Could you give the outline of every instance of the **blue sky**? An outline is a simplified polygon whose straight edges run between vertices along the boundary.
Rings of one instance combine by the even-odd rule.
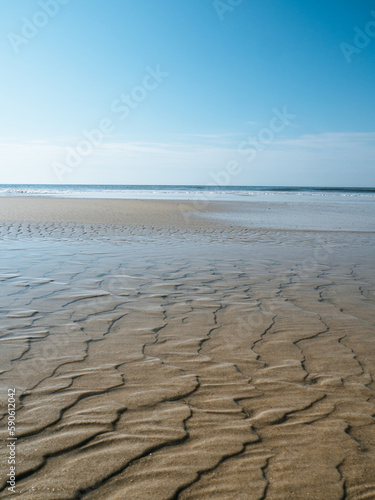
[[[323,0],[109,0],[9,0],[2,2],[0,24],[0,53],[2,62],[0,140],[0,183],[185,184],[375,186],[375,1]]]

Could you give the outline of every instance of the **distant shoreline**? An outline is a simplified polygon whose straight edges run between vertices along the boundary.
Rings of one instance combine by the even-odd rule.
[[[69,197],[73,196],[107,198],[117,197],[122,199],[128,197],[141,199],[142,197],[149,198],[153,195],[156,198],[168,199],[173,194],[187,198],[206,194],[210,196],[217,194],[221,196],[230,195],[242,196],[295,194],[300,195],[306,194],[323,195],[375,195],[375,187],[303,186],[235,186],[227,185],[222,178],[223,182],[213,185],[125,185],[117,184],[113,185],[89,184],[0,184],[0,196],[58,196]]]

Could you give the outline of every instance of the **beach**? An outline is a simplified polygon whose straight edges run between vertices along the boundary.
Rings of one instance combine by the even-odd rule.
[[[75,499],[142,500],[270,499],[357,500],[375,498],[375,289],[373,205],[348,202],[340,206],[323,201],[286,203],[170,200],[71,199],[17,196],[0,198],[1,374],[1,498],[18,497],[27,500]],[[8,492],[8,389],[15,389],[16,493]]]

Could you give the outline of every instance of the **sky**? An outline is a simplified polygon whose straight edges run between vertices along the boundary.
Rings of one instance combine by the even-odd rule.
[[[375,187],[375,1],[325,0],[85,0],[2,0],[0,7],[0,51],[2,74],[0,80],[0,183],[97,184],[169,184]]]

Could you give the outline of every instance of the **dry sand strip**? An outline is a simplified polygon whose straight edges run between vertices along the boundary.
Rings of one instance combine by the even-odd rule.
[[[33,222],[103,224],[134,226],[151,226],[182,227],[187,228],[193,226],[208,228],[221,223],[194,216],[204,213],[222,211],[228,211],[242,205],[229,202],[183,201],[151,200],[92,199],[32,197],[0,197],[0,221]]]
[[[195,229],[225,229],[232,228],[257,230],[262,229],[267,230],[340,231],[361,233],[375,233],[374,202],[366,199],[333,201],[324,199],[300,200],[297,196],[293,202],[279,201],[266,202],[251,198],[246,201],[217,201],[207,200],[203,195],[195,200],[168,200],[94,199],[34,197],[0,197],[0,221],[15,222],[71,223],[113,225],[132,227],[154,227],[188,231]]]
[[[9,386],[17,389],[17,493],[11,496],[28,500],[119,499],[133,500],[202,499],[364,499],[375,498],[375,324],[374,320],[375,274],[373,263],[374,235],[247,231],[198,218],[194,222],[173,210],[173,203],[160,202],[155,213],[117,213],[122,203],[109,203],[109,213],[103,213],[104,200],[97,213],[90,211],[98,201],[92,199],[81,212],[75,200],[52,200],[50,212],[37,212],[49,203],[38,200],[16,204],[12,198],[7,214],[2,204],[1,217],[12,222],[0,228],[1,346],[1,393],[6,396]],[[7,463],[5,407],[2,395],[0,466],[0,498],[11,498],[6,486]],[[23,212],[29,203],[28,218]]]

